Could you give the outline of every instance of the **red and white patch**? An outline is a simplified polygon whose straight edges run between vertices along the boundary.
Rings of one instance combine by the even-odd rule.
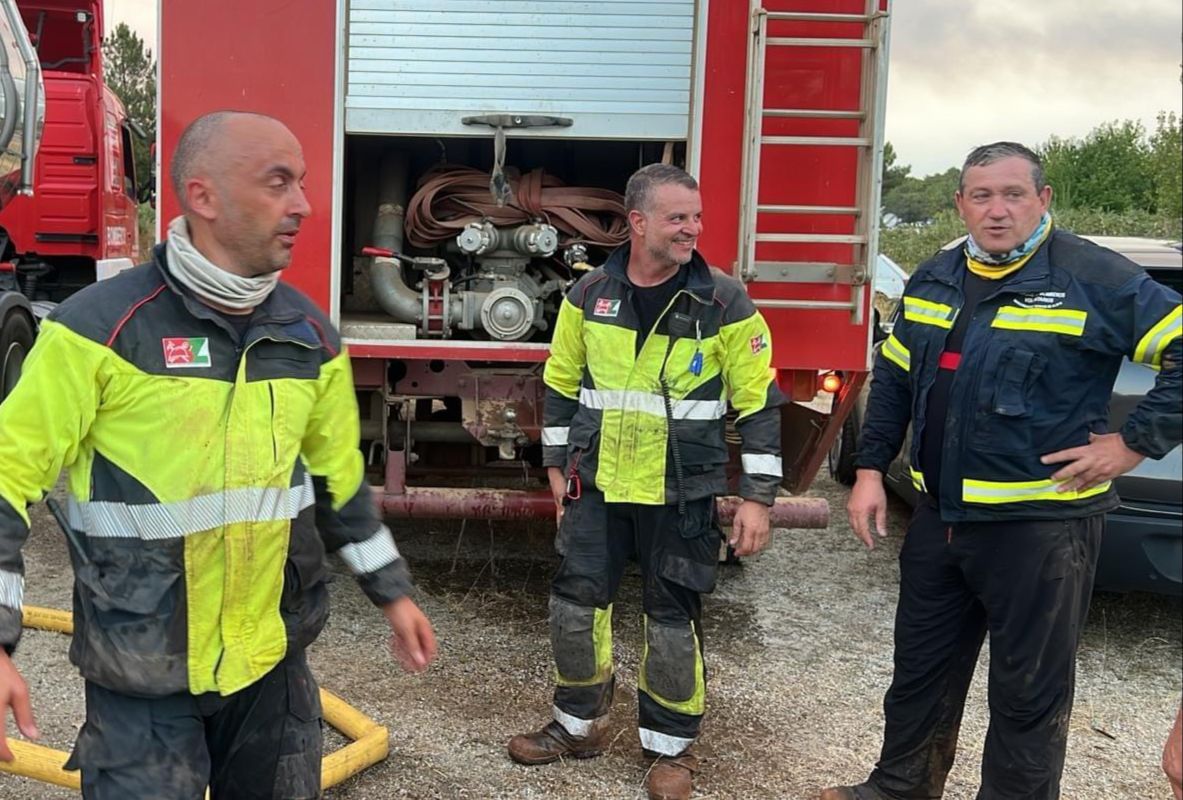
[[[162,344],[166,368],[207,368],[211,366],[211,359],[208,338],[204,337],[167,337],[162,339]]]
[[[618,317],[620,306],[621,301],[619,299],[601,298],[594,303],[593,312],[593,316],[610,317]]]
[[[750,339],[750,346],[752,355],[757,355],[769,346],[765,335],[761,334]]]

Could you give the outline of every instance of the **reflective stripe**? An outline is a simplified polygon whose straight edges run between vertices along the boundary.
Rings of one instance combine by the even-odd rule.
[[[642,745],[645,750],[672,757],[682,754],[694,741],[694,739],[673,736],[645,728],[640,728],[639,733]]]
[[[372,536],[361,542],[346,544],[337,552],[355,575],[372,573],[394,562],[400,557],[390,530],[383,524]]]
[[[1183,306],[1177,306],[1146,333],[1138,343],[1135,349],[1133,360],[1137,362],[1154,366],[1160,366],[1163,354],[1169,343],[1183,334]]]
[[[24,579],[20,574],[3,570],[0,570],[0,605],[13,609],[18,609],[22,606]]]
[[[922,324],[933,325],[945,329],[951,329],[957,313],[956,309],[947,305],[912,297],[904,296],[904,316],[906,320]]]
[[[910,473],[914,487],[920,491],[927,492],[927,490],[924,476],[922,472],[913,468],[910,468]]]
[[[600,718],[589,720],[582,719],[569,714],[563,711],[555,704],[552,708],[554,720],[560,724],[571,736],[578,738],[585,738],[591,733],[595,724]]]
[[[910,367],[910,352],[893,333],[884,342],[881,348],[881,354],[887,359],[898,366],[905,371],[909,371]]]
[[[1018,330],[1027,330],[1078,336],[1083,335],[1088,312],[1082,310],[1066,309],[1029,308],[1015,306],[1002,306],[990,325],[995,328]]]
[[[1083,499],[1105,493],[1112,484],[1107,482],[1083,491],[1056,492],[1056,488],[1060,483],[1049,479],[1045,480],[1013,482],[1001,482],[964,479],[962,501],[984,504],[995,504],[1037,501],[1069,501]]]
[[[662,417],[666,416],[665,404],[662,395],[632,390],[601,390],[581,388],[579,400],[581,405],[591,409],[634,411]],[[673,403],[673,415],[674,419],[699,420],[723,419],[726,409],[726,404],[720,400],[680,400]]]
[[[764,454],[751,454],[743,453],[741,459],[743,472],[750,475],[756,474],[782,477],[782,457]]]
[[[568,443],[569,427],[544,427],[541,434],[542,444],[545,446],[566,446]]]
[[[233,489],[170,503],[130,504],[112,501],[91,501],[79,502],[71,498],[69,504],[69,520],[71,525],[93,537],[120,538],[140,538],[148,541],[181,537],[236,523],[273,521],[295,518],[304,509],[315,504],[315,496],[311,477],[307,473],[301,486],[282,488],[247,488]]]

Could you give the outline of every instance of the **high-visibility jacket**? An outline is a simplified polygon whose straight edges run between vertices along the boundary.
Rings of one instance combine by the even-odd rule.
[[[963,249],[947,250],[919,267],[908,283],[896,321],[877,358],[856,465],[885,472],[902,444],[909,421],[913,430],[910,458],[913,482],[938,498],[942,518],[948,521],[1080,517],[1111,510],[1119,502],[1110,482],[1082,491],[1059,492],[1051,477],[1063,464],[1042,465],[1040,456],[1089,443],[1089,434],[1107,432],[1109,398],[1124,357],[1159,370],[1155,385],[1130,415],[1120,432],[1130,449],[1158,459],[1180,444],[1183,415],[1183,327],[1179,294],[1156,282],[1128,258],[1057,229],[1021,269],[998,281],[998,286],[973,310],[951,386],[942,451],[940,486],[926,486],[919,459],[925,428],[928,391],[935,380],[946,338],[963,303],[962,279],[967,263]]]
[[[696,251],[688,265],[684,288],[678,291],[638,350],[638,319],[627,274],[628,244],[614,251],[604,265],[581,278],[563,299],[544,372],[546,388],[543,437],[545,466],[568,467],[604,494],[607,501],[657,505],[678,501],[680,471],[684,500],[727,492],[725,422],[728,400],[737,412],[736,428],[742,440],[740,496],[767,504],[773,503],[782,476],[779,407],[785,402],[772,376],[770,331],[740,282],[710,267]]]
[[[149,697],[179,692],[231,694],[262,677],[291,650],[311,643],[327,619],[325,552],[338,552],[376,605],[392,601],[409,591],[409,577],[388,530],[379,520],[363,472],[358,415],[348,356],[329,322],[307,297],[282,281],[254,314],[243,337],[221,316],[183,291],[168,273],[165,247],[157,247],[154,260],[73,294],[46,319],[17,386],[0,407],[0,643],[11,651],[20,636],[23,566],[20,550],[30,530],[26,506],[43,498],[64,468],[68,474],[68,516],[73,540],[75,630],[69,655],[84,677],[112,690]]]

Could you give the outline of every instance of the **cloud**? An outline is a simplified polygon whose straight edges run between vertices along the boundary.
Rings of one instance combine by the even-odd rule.
[[[1122,5],[1103,3],[1083,5],[1077,0],[995,0],[991,3],[953,4],[939,0],[901,0],[893,4],[887,126],[901,163],[912,163],[914,175],[940,171],[957,162],[974,144],[1004,138],[1038,144],[1052,135],[1081,136],[1100,123],[1115,119],[1139,119],[1150,128],[1159,110],[1180,110],[1183,12],[1174,0],[1135,0]]]

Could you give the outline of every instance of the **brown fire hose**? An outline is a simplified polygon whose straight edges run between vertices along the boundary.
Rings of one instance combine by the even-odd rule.
[[[512,191],[510,201],[499,207],[491,195],[489,174],[469,167],[459,166],[441,166],[431,170],[420,179],[419,186],[408,204],[405,229],[408,242],[415,247],[426,248],[453,237],[470,223],[486,220],[499,227],[516,226],[540,219],[554,226],[561,233],[563,244],[582,243],[614,248],[627,239],[628,230],[623,198],[619,193],[607,189],[565,186],[559,179],[537,168],[523,175],[511,167],[504,170]]]

